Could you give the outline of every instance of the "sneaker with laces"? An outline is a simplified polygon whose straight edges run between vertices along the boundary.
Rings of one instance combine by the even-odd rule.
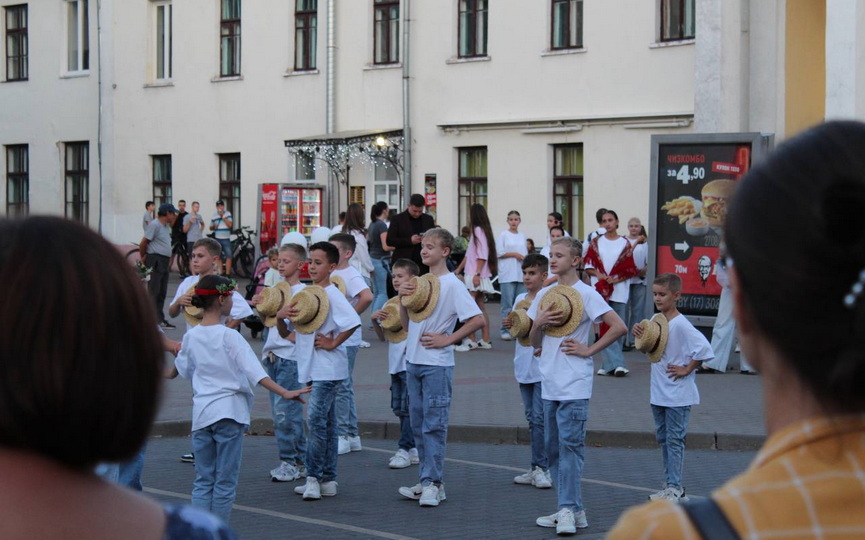
[[[602,376],[606,376],[610,373],[608,371],[602,368],[601,368],[596,371],[597,375]]]
[[[321,497],[321,488],[318,480],[313,477],[307,477],[305,486],[298,486],[295,490],[296,493],[301,492],[303,500],[319,500]],[[302,491],[298,490],[302,487]]]
[[[530,470],[523,474],[514,477],[514,483],[521,485],[532,485],[533,481],[534,470]]]
[[[299,478],[299,472],[297,468],[294,464],[284,461],[282,461],[278,467],[270,471],[271,478],[273,482],[289,482]]]
[[[419,506],[426,507],[437,507],[442,499],[440,492],[440,488],[434,484],[429,484],[422,487],[422,491],[419,500]]]
[[[338,436],[338,455],[348,454],[351,450],[351,447],[348,436]]]
[[[541,489],[548,489],[552,487],[551,479],[548,471],[545,471],[539,467],[536,467],[533,472],[533,484],[536,488]]]
[[[401,469],[409,467],[411,463],[409,452],[403,449],[399,449],[394,456],[391,457],[389,461],[389,468],[394,469]]]
[[[469,339],[465,339],[461,344],[454,347],[454,351],[459,352],[465,352],[470,351],[474,349],[478,346],[475,342]]]
[[[502,333],[501,331],[500,338],[504,341],[511,341],[514,339],[512,335],[508,332],[507,331],[503,331]]]
[[[348,436],[347,438],[349,443],[350,451],[352,452],[361,451],[362,447],[361,440],[359,436]]]
[[[400,495],[412,500],[419,500],[423,491],[423,487],[420,483],[410,487],[400,487],[398,491]],[[443,501],[446,500],[446,495],[444,483],[439,485],[438,496],[439,501]]]
[[[359,346],[361,348],[370,348],[371,346],[371,344],[369,342],[365,341],[362,340]]]
[[[482,340],[481,338],[476,344],[477,348],[482,349],[490,349],[493,347],[492,346],[491,342]]]
[[[419,464],[419,455],[417,449],[418,448],[413,448],[409,450],[409,456],[411,465],[415,465]]]
[[[616,377],[622,377],[626,376],[629,372],[628,368],[622,367],[621,366],[614,369],[613,374]]]
[[[184,454],[180,457],[180,461],[186,463],[194,463],[195,459],[194,458],[194,453],[187,453],[189,454]]]
[[[675,502],[678,501],[684,501],[688,500],[685,494],[684,488],[673,486],[668,486],[663,489],[649,496],[648,498],[653,501],[658,500],[666,500]]]
[[[167,320],[163,320],[160,325],[162,328],[169,329],[174,329],[177,327],[174,325]]]
[[[551,528],[555,527],[557,534],[561,535],[570,534],[575,534],[577,528],[587,528],[588,526],[586,515],[584,510],[575,513],[568,509],[564,508],[554,514],[537,518],[536,525],[547,528]]]

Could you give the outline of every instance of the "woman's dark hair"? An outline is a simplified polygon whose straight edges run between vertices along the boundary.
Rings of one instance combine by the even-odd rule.
[[[753,168],[740,183],[729,208],[725,232],[725,242],[747,306],[746,312],[765,336],[780,350],[787,365],[828,411],[857,412],[865,410],[865,349],[861,340],[865,333],[865,295],[861,295],[851,309],[843,301],[865,266],[865,230],[854,221],[865,206],[865,124],[849,121],[835,121],[813,128],[787,141],[766,160]]]
[[[22,220],[0,220],[0,280],[5,290],[0,314],[0,446],[37,454],[77,470],[88,470],[101,461],[126,461],[142,447],[156,412],[162,372],[163,353],[153,304],[145,288],[116,247],[83,225],[55,217],[33,217]]]
[[[475,235],[474,228],[480,227],[486,238],[489,253],[487,263],[493,275],[497,274],[497,261],[496,244],[493,235],[489,218],[484,206],[478,203],[470,205],[469,220],[469,225],[473,236]],[[473,238],[473,242],[477,245],[477,238]]]
[[[357,203],[353,203],[348,206],[346,213],[345,220],[342,231],[346,233],[350,233],[353,231],[358,231],[364,235],[366,234],[366,230],[364,226],[365,220],[363,206]]]
[[[558,230],[562,232],[562,237],[566,236],[565,235],[565,232],[563,227],[557,225],[550,228],[549,230],[550,234],[553,230]]]
[[[371,222],[375,222],[377,220],[384,210],[388,208],[388,204],[383,201],[378,201],[373,205],[371,209],[370,220]]]
[[[563,217],[561,213],[555,211],[548,214],[548,216],[553,217],[553,219],[561,225],[563,222]]]
[[[529,252],[529,254],[533,254],[535,249],[535,243],[533,239],[531,238],[527,238],[527,242],[530,243],[531,243],[532,249],[534,251]]]
[[[617,213],[611,209],[607,209],[603,212],[602,217],[603,220],[603,215],[610,214],[617,220],[615,221],[619,221],[619,219]]]
[[[224,276],[212,274],[203,277],[194,288],[199,289],[216,289],[221,286],[224,287],[230,287],[233,281]],[[202,295],[194,294],[190,300],[193,306],[207,310],[211,308],[217,301],[220,295]]]

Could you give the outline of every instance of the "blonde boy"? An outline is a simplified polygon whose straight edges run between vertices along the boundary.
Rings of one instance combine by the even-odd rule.
[[[349,374],[340,387],[337,394],[337,415],[339,439],[339,454],[343,454],[353,451],[360,451],[362,447],[357,425],[357,414],[354,396],[352,375],[355,362],[362,340],[362,331],[359,326],[346,343],[346,347],[348,358]],[[341,278],[345,284],[345,296],[358,315],[362,314],[372,303],[373,295],[362,276],[349,262],[356,248],[356,239],[350,234],[339,233],[331,236],[329,240],[339,250],[339,262],[332,275]]]
[[[545,334],[544,330],[549,326],[559,326],[565,322],[563,312],[551,310],[540,310],[540,301],[553,287],[545,288],[539,292],[528,311],[528,316],[534,321],[530,334],[533,347],[542,349],[539,362],[545,415],[544,420],[546,447],[552,477],[555,481],[558,500],[558,513],[538,518],[535,523],[542,527],[555,527],[558,534],[574,534],[577,528],[588,527],[580,489],[583,465],[586,428],[593,377],[593,355],[602,350],[627,331],[624,323],[595,289],[580,281],[576,270],[581,264],[582,246],[579,241],[569,237],[554,240],[550,249],[550,271],[558,277],[558,284],[572,287],[581,295],[584,311],[576,330],[567,336],[556,337]],[[591,346],[587,346],[592,325],[604,321],[611,329]]]
[[[484,317],[462,282],[448,270],[446,262],[453,246],[453,235],[444,229],[436,228],[424,233],[421,243],[421,260],[440,281],[440,294],[435,307],[427,318],[419,322],[410,321],[406,308],[401,305],[400,312],[403,327],[408,329],[406,357],[407,382],[411,424],[420,459],[419,484],[398,489],[400,494],[410,499],[419,500],[420,506],[437,506],[445,497],[443,475],[454,362],[453,345],[484,326]],[[411,295],[416,287],[410,282],[401,285],[399,296]],[[464,323],[460,329],[451,334],[457,319]]]

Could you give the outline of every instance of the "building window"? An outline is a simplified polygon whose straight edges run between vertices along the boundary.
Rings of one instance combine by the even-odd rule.
[[[488,0],[459,0],[459,57],[478,57],[487,55],[488,21]]]
[[[241,72],[241,0],[221,0],[221,17],[220,26],[221,44],[220,77],[240,76]]]
[[[67,72],[89,71],[89,17],[88,0],[66,0],[67,8]]]
[[[315,70],[317,66],[316,44],[317,40],[317,0],[296,0],[295,23],[295,71]]]
[[[88,207],[89,193],[89,142],[70,142],[65,144],[65,217],[84,223],[89,223]]]
[[[20,81],[28,79],[28,36],[27,5],[18,5],[5,7],[6,51],[6,81]]]
[[[152,166],[153,170],[152,179],[152,186],[153,192],[152,199],[157,207],[164,203],[172,203],[172,159],[171,155],[153,155],[152,158]]]
[[[27,145],[11,145],[6,147],[6,172],[7,180],[6,213],[8,217],[26,216],[29,212],[29,154]]]
[[[583,0],[552,0],[552,15],[551,50],[583,48]]]
[[[399,62],[399,0],[375,0],[374,7],[374,64],[391,64]]]
[[[477,203],[487,207],[488,201],[487,176],[487,147],[476,147],[459,149],[459,174],[458,178],[459,190],[459,228],[469,223],[469,210],[471,205]]]
[[[390,208],[398,208],[400,204],[399,195],[399,176],[397,170],[389,162],[376,160],[375,164],[374,197],[375,202],[382,201],[386,202]]]
[[[306,180],[315,181],[315,156],[312,152],[298,151],[295,155],[295,180]]]
[[[661,25],[660,32],[660,41],[673,41],[691,39],[695,39],[695,4],[694,0],[660,0],[661,13],[660,14]]]
[[[562,214],[565,228],[572,236],[583,238],[582,228],[584,211],[583,202],[583,149],[581,144],[554,145],[553,207],[555,211]]]
[[[156,18],[155,55],[156,79],[163,80],[172,79],[172,41],[173,7],[171,3],[162,3],[156,5]]]
[[[232,214],[235,228],[240,228],[240,212],[241,192],[240,188],[241,176],[241,158],[239,153],[234,153],[230,154],[219,154],[220,169],[219,190],[219,198],[225,202],[226,209]]]

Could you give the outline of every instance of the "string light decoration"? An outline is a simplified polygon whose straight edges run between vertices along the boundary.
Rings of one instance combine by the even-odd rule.
[[[373,165],[384,162],[392,166],[401,178],[404,167],[403,150],[404,137],[401,130],[385,131],[347,132],[340,137],[326,135],[285,141],[285,145],[291,155],[304,154],[315,158],[314,171],[319,172],[319,163],[323,163],[341,184],[347,184],[348,171],[354,161],[367,162]]]

